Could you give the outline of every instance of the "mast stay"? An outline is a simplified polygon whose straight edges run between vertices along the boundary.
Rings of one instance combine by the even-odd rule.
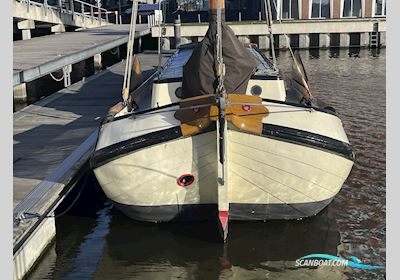
[[[123,105],[128,107],[129,103],[128,101],[130,93],[129,92],[131,80],[132,67],[133,63],[133,51],[136,27],[137,14],[138,10],[138,4],[137,0],[133,0],[132,3],[132,11],[131,18],[130,29],[127,46],[127,56],[126,60],[123,84],[122,93]],[[133,104],[137,107],[136,103],[133,100]]]
[[[278,71],[274,45],[274,41],[272,29],[272,25],[273,21],[272,20],[272,16],[271,5],[270,0],[264,0],[264,4],[266,11],[266,16],[269,34],[270,39],[271,43],[271,48],[273,61],[273,65],[274,71]]]
[[[309,82],[306,73],[305,69],[300,56],[297,50],[295,54],[290,44],[290,40],[287,34],[284,31],[283,34],[287,42],[288,48],[293,59],[292,72],[294,76],[295,85],[303,95],[306,100],[307,100],[309,104],[312,104],[313,97]],[[272,17],[271,6],[269,0],[263,0],[268,2],[268,9],[269,11],[268,16],[271,17],[269,21],[270,21],[269,27],[271,36],[272,34]],[[277,7],[276,0],[272,0],[276,13],[279,15],[279,12]],[[274,66],[276,62],[275,52],[274,49],[274,45],[272,45],[272,51],[274,62]],[[283,25],[281,18],[278,16],[278,20],[281,25]]]

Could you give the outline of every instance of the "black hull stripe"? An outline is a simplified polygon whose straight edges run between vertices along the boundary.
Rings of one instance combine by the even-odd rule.
[[[262,136],[271,138],[296,144],[307,146],[312,148],[316,148],[321,150],[328,151],[353,161],[355,160],[355,154],[352,148],[349,144],[332,138],[317,134],[302,130],[285,127],[276,125],[268,124],[263,124]]]
[[[182,132],[180,126],[176,126],[171,128],[150,133],[117,143],[104,148],[94,152],[94,153],[91,159],[91,164],[92,168],[96,168],[101,166],[109,162],[125,155],[144,148],[159,144],[173,140],[183,138]],[[198,135],[212,131],[216,129],[214,121],[208,128],[200,132]]]
[[[301,130],[280,126],[269,124],[263,124],[262,136],[299,145],[305,146],[318,149],[339,155],[352,161],[354,161],[355,157],[352,147],[347,143],[328,137],[313,133]],[[183,137],[180,126],[176,126],[165,130],[161,130],[120,142],[104,148],[95,152],[91,160],[92,168],[97,168],[115,159],[137,150]],[[216,130],[215,121],[206,129],[200,133],[205,133]],[[236,128],[235,129],[244,133],[247,133]]]
[[[124,155],[143,148],[161,143],[172,140],[182,137],[182,134],[180,126],[175,127],[171,128],[150,133],[137,137],[117,143],[96,151],[91,159],[91,164],[92,168],[96,168]]]
[[[218,204],[199,204],[177,205],[138,206],[121,204],[113,201],[116,208],[129,217],[135,220],[150,222],[164,222],[204,220],[214,220],[218,215]],[[229,220],[264,220],[287,219],[298,219],[312,216],[317,214],[330,204],[334,197],[325,200],[306,203],[294,203],[286,204],[282,203],[274,204],[260,204],[238,203],[229,203]]]

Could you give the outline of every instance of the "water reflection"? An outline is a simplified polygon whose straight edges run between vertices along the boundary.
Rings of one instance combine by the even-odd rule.
[[[340,54],[340,48],[338,47],[330,47],[329,50],[329,57],[332,58],[338,58]]]
[[[310,59],[318,59],[320,57],[319,50],[318,48],[314,48],[309,50],[309,55]]]
[[[348,51],[349,57],[359,57],[360,53],[360,49],[361,51],[360,47],[352,47],[350,48],[349,49],[349,53]]]
[[[221,279],[246,275],[247,279],[268,275],[281,274],[287,271],[300,270],[292,276],[314,274],[313,270],[295,268],[294,261],[301,256],[317,252],[336,255],[340,239],[334,219],[328,211],[324,211],[321,215],[300,221],[269,221],[265,223],[261,222],[232,222],[230,228],[230,236],[227,244],[221,244],[217,224],[212,222],[164,224],[154,224],[135,222],[116,211],[112,211],[109,233],[106,237],[106,243],[99,267],[95,274],[95,279],[110,279],[114,277],[121,279],[137,279],[141,278],[152,279],[157,276],[167,278],[183,277],[185,279]],[[335,277],[330,279],[342,279],[342,276],[335,278],[336,272],[330,275],[330,269],[325,269],[326,274]]]
[[[378,48],[372,48],[371,51],[371,56],[374,57],[379,57],[380,53],[380,49]]]

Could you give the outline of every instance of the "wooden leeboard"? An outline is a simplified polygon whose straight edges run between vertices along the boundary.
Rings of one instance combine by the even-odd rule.
[[[228,101],[231,105],[226,106],[226,120],[233,123],[233,125],[242,130],[256,134],[261,134],[263,125],[262,120],[268,115],[269,111],[266,107],[262,105],[262,99],[259,97],[246,95],[230,94],[228,96]],[[191,109],[184,109],[194,107],[198,105],[203,105],[214,104],[215,100],[214,95],[205,95],[191,98],[185,99],[180,102],[180,109],[174,113],[175,118],[182,122],[182,132],[184,136],[188,136],[196,134],[210,125],[211,121],[217,121],[218,117],[218,107],[214,105],[198,108],[197,110]]]

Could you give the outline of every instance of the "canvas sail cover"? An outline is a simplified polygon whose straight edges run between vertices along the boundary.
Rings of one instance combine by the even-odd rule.
[[[213,19],[210,23],[209,28],[203,41],[196,46],[191,57],[186,64],[183,69],[182,98],[188,98],[201,95],[214,94],[218,83],[216,68],[217,62],[216,58],[217,24]],[[224,84],[227,93],[245,94],[250,77],[260,63],[246,48],[236,37],[232,29],[222,20],[222,46],[223,58],[226,69]]]

